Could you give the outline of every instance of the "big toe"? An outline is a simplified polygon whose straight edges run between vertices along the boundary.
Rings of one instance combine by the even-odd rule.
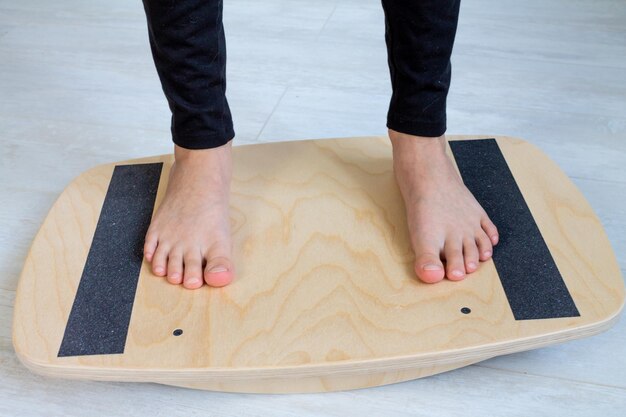
[[[415,271],[419,279],[426,283],[435,283],[441,281],[445,275],[445,271],[443,266],[439,257],[433,253],[429,252],[422,253],[418,253],[416,257],[415,266],[414,264]]]
[[[207,263],[204,270],[204,279],[207,284],[214,287],[220,287],[225,286],[231,283],[234,276],[233,265],[229,258],[225,256],[220,256],[210,257],[207,257]]]

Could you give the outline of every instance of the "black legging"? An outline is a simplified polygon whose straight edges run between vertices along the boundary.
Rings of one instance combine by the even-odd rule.
[[[171,130],[174,143],[188,149],[212,148],[225,144],[235,136],[230,109],[226,97],[226,46],[222,16],[223,0],[143,0],[147,21],[150,45],[156,68],[172,114]],[[399,132],[420,136],[437,137],[446,132],[446,102],[451,76],[450,59],[457,27],[460,0],[382,0],[385,19],[385,37],[392,90],[386,126]]]

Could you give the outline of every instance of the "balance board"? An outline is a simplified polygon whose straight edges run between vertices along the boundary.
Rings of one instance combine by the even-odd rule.
[[[425,284],[416,278],[403,201],[393,175],[391,142],[385,135],[266,143],[233,147],[231,218],[236,278],[228,287],[189,290],[152,274],[142,255],[143,240],[154,210],[163,199],[173,155],[163,155],[97,166],[76,178],[57,199],[35,238],[20,277],[15,303],[12,341],[20,361],[33,372],[54,377],[120,381],[141,381],[217,391],[271,393],[335,391],[382,385],[419,378],[472,364],[495,356],[532,349],[596,334],[609,328],[616,321],[624,303],[624,284],[618,264],[601,224],[583,195],[551,159],[529,142],[511,137],[449,136],[448,149],[463,180],[498,227],[501,237],[492,257],[464,280]]]

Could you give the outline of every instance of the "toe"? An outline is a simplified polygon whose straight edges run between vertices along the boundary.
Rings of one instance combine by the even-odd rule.
[[[445,271],[439,255],[439,245],[433,242],[429,243],[424,243],[421,245],[415,245],[415,262],[414,266],[415,272],[419,279],[426,283],[435,283],[441,281],[445,275]]]
[[[478,247],[479,255],[479,260],[484,261],[489,260],[492,255],[492,244],[490,239],[485,232],[481,229],[476,236],[476,243]]]
[[[182,250],[174,249],[170,252],[168,259],[167,270],[167,277],[168,281],[172,284],[181,284],[183,280],[183,259]]]
[[[463,253],[465,265],[465,269],[467,273],[471,273],[477,270],[479,261],[479,253],[478,248],[474,239],[469,238],[464,240],[463,247]]]
[[[496,226],[494,224],[489,218],[489,217],[485,215],[481,221],[481,225],[483,229],[489,238],[492,245],[494,245],[498,243],[499,237],[498,230]]]
[[[158,239],[156,234],[149,231],[146,235],[143,249],[143,253],[146,259],[151,262],[156,249],[158,243]]]
[[[462,243],[456,239],[448,239],[444,246],[444,251],[446,262],[446,276],[451,280],[462,280],[465,276],[466,273],[464,263]]]
[[[160,243],[157,247],[152,259],[152,270],[155,275],[160,276],[165,276],[166,272],[166,268],[169,249],[166,244]]]
[[[204,271],[204,279],[208,285],[215,287],[221,287],[229,284],[232,282],[234,274],[232,264],[227,256],[207,256],[208,261]]]
[[[194,289],[198,288],[202,286],[202,258],[199,252],[189,252],[184,255],[184,273],[183,271],[184,279],[184,287],[190,289]]]

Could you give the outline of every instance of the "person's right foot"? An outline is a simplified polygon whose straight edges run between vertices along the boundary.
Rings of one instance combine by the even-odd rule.
[[[144,250],[144,257],[150,262],[153,274],[166,277],[171,284],[183,284],[184,288],[193,289],[201,287],[204,280],[209,285],[217,287],[229,284],[234,279],[234,269],[231,260],[232,247],[230,230],[229,207],[230,184],[232,171],[232,140],[226,144],[215,148],[196,150],[191,150],[175,146],[175,162],[172,167],[165,196],[154,216],[146,235]]]

